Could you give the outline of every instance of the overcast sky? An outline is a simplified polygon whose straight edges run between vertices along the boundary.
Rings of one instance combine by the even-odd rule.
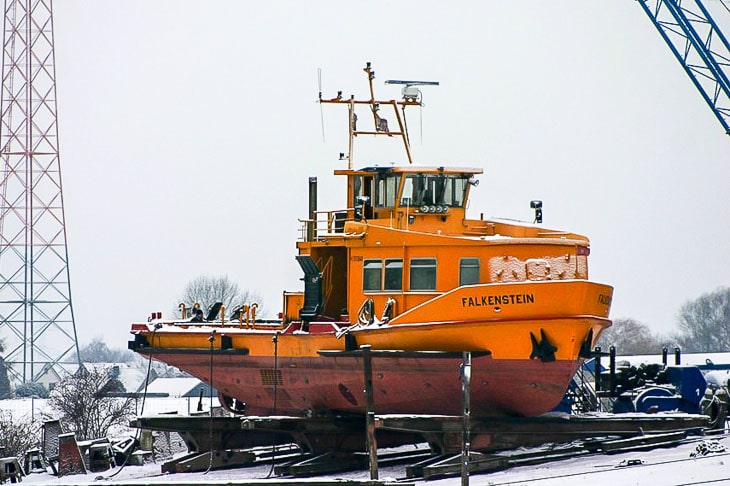
[[[544,200],[544,226],[581,233],[591,238],[590,278],[615,287],[612,318],[633,317],[660,333],[672,330],[681,304],[730,283],[730,140],[635,0],[487,0],[476,2],[384,2],[98,1],[63,0],[54,3],[60,142],[73,300],[80,345],[103,335],[110,347],[126,347],[130,323],[158,310],[169,315],[187,282],[198,275],[226,275],[244,288],[260,293],[271,316],[280,310],[282,290],[301,290],[300,270],[294,258],[300,219],[307,215],[307,177],[318,176],[320,210],[345,207],[344,181],[331,173],[344,166],[337,153],[347,151],[345,109],[324,105],[325,139],[323,143],[316,71],[321,67],[324,94],[367,95],[362,67],[370,60],[376,72],[376,88],[381,98],[399,98],[399,88],[381,84],[386,78],[440,80],[441,86],[424,88],[425,110],[409,112],[416,163],[481,167],[485,170],[470,206],[470,214],[531,220],[530,199]],[[391,162],[358,151],[355,166]]]

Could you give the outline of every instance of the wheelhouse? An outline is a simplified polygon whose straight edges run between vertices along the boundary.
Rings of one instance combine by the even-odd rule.
[[[419,219],[415,216],[441,216],[440,221],[464,219],[469,187],[477,184],[475,176],[482,173],[482,169],[460,169],[441,167],[426,167],[368,167],[357,170],[337,170],[334,174],[348,176],[347,196],[350,206],[345,214],[341,213],[335,216],[338,220],[349,219],[359,221],[364,219],[378,225],[386,224],[401,229],[418,230],[411,226],[417,222],[434,223],[432,218],[425,220]]]

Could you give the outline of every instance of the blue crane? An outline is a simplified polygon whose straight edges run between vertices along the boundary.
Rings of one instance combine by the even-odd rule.
[[[727,39],[701,0],[637,0],[667,44],[728,134],[730,133],[730,45]],[[730,9],[725,0],[719,0],[721,6],[730,14]]]

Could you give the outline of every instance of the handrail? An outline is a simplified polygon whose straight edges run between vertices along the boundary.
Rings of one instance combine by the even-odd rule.
[[[315,219],[298,219],[298,222],[302,223],[300,240],[306,241],[308,233],[308,227],[314,224],[314,229],[313,233],[315,239],[321,238],[330,235],[341,233],[335,225],[335,221],[341,221],[343,225],[348,221],[355,221],[354,217],[347,217],[354,214],[355,208],[344,208],[346,209],[329,210],[315,211]],[[344,219],[338,219],[335,215],[342,214],[346,215]]]

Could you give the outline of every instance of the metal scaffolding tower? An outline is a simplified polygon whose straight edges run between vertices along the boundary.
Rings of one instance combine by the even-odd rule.
[[[701,0],[639,0],[639,3],[686,72],[727,133],[730,134],[730,43],[718,24]],[[720,0],[719,4],[725,9],[725,13],[730,17],[730,9],[728,0]]]
[[[11,380],[22,382],[38,382],[45,375],[55,371],[59,362],[69,361],[78,364],[78,345],[71,298],[64,210],[59,159],[52,0],[5,0],[1,104],[0,111],[0,156],[4,165],[0,181],[0,331],[4,352],[0,353],[9,369]]]

